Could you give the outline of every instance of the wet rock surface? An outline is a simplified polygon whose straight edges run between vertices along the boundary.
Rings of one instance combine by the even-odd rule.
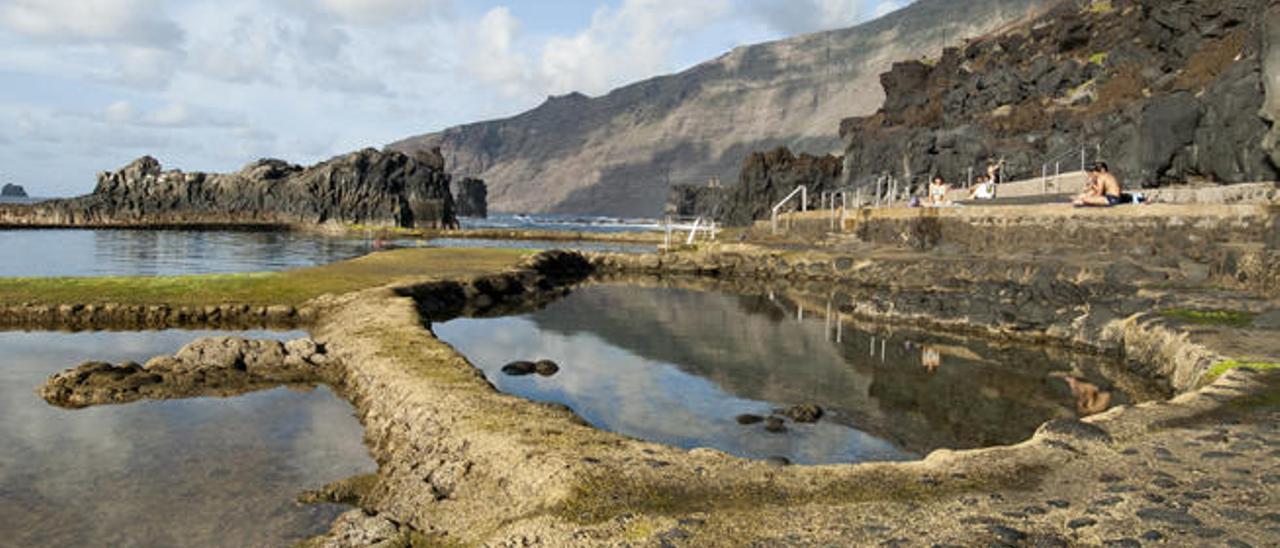
[[[153,358],[144,364],[126,363],[115,365],[99,362],[88,362],[68,371],[54,375],[39,390],[40,396],[54,406],[78,408],[96,405],[125,403],[146,399],[169,399],[208,396],[231,396],[286,384],[311,384],[331,380],[332,365],[323,345],[311,339],[299,339],[283,343],[273,340],[251,340],[233,337],[217,337],[197,340],[185,346],[174,355]]]
[[[114,172],[101,173],[94,193],[76,198],[46,201],[35,205],[7,205],[0,207],[0,225],[72,227],[116,226],[160,227],[169,226],[228,226],[319,225],[329,222],[395,227],[447,228],[457,226],[454,201],[449,189],[450,177],[444,170],[444,162],[438,151],[425,151],[409,154],[365,149],[306,168],[278,160],[259,160],[232,174],[188,173],[162,170],[158,160],[145,156]]]

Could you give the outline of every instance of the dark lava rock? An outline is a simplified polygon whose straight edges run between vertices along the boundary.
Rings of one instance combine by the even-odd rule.
[[[727,201],[724,218],[727,224],[745,226],[756,220],[768,218],[773,205],[800,186],[806,185],[809,196],[818,196],[822,192],[836,189],[840,185],[843,166],[841,158],[831,155],[820,157],[803,154],[797,156],[784,146],[771,151],[753,153],[744,160],[740,170],[739,183],[733,187]]]
[[[560,368],[554,361],[543,359],[535,363],[535,371],[539,376],[549,377],[554,375],[559,372]]]
[[[1156,507],[1149,507],[1138,510],[1136,514],[1139,518],[1145,521],[1157,521],[1183,527],[1199,527],[1203,524],[1199,519],[1191,515],[1186,512]]]
[[[1100,427],[1075,419],[1060,418],[1049,421],[1042,425],[1037,431],[1036,436],[1047,434],[1087,441],[1091,441],[1103,443],[1109,443],[1113,440],[1108,432]]]
[[[772,456],[765,459],[766,464],[771,466],[780,467],[787,466],[791,464],[790,460],[784,457],[778,456]]]
[[[316,225],[328,222],[415,228],[445,228],[457,226],[453,198],[449,190],[450,177],[444,170],[444,159],[438,149],[409,154],[368,149],[337,157],[307,168],[274,159],[258,160],[235,173],[215,174],[163,170],[158,160],[145,155],[119,170],[100,174],[94,193],[82,197],[48,201],[25,208],[29,222],[76,224],[110,223],[140,225],[151,224],[289,224]]]
[[[1240,540],[1236,539],[1229,539],[1226,544],[1230,548],[1253,548],[1252,545]]]
[[[505,374],[512,376],[526,376],[537,372],[537,366],[535,363],[527,361],[514,361],[502,367],[501,371]]]
[[[766,420],[762,417],[757,415],[749,414],[742,414],[735,418],[736,422],[741,425],[747,425],[756,424]]]
[[[1078,518],[1070,520],[1067,524],[1067,527],[1071,529],[1076,529],[1093,526],[1097,524],[1097,522],[1094,518]]]
[[[457,208],[457,215],[462,217],[487,218],[487,184],[482,180],[471,178],[466,178],[459,182],[454,198]]]
[[[1165,535],[1156,530],[1149,530],[1141,535],[1141,539],[1150,542],[1158,542],[1164,539]]]
[[[776,417],[769,417],[765,419],[765,430],[772,433],[782,433],[788,431],[782,418]]]
[[[1143,545],[1137,540],[1128,538],[1118,539],[1104,540],[1103,545],[1104,547],[1113,548],[1139,548]]]
[[[1064,509],[1070,507],[1070,502],[1066,500],[1060,499],[1054,499],[1046,501],[1049,506],[1060,509]]]
[[[992,525],[988,527],[988,531],[1004,542],[1012,544],[1017,544],[1027,539],[1027,534],[1019,530],[1001,525]]]
[[[799,404],[778,412],[779,414],[788,418],[797,423],[816,423],[824,414],[823,408],[815,404]]]
[[[1208,459],[1218,459],[1233,458],[1241,456],[1239,453],[1224,451],[1208,451],[1201,454],[1201,458]]]
[[[20,185],[6,184],[0,189],[0,197],[21,198],[29,197],[28,196],[24,188]]]

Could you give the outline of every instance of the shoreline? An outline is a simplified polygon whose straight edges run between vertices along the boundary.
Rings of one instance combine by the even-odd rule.
[[[914,310],[898,308],[913,300],[908,291],[893,306],[854,305],[852,295],[844,310],[867,321],[911,322],[949,331],[960,327],[994,336],[1081,346],[1080,337],[1108,333],[1110,347],[1095,350],[1137,356],[1143,374],[1164,375],[1180,389],[1172,400],[1117,409],[1082,421],[1051,421],[1030,439],[1016,445],[954,452],[943,450],[911,463],[775,467],[703,449],[686,451],[626,438],[585,426],[571,411],[498,393],[466,359],[431,335],[428,322],[466,313],[476,314],[533,299],[547,299],[595,275],[637,275],[659,280],[691,279],[716,285],[779,280],[799,286],[831,286],[835,272],[811,268],[822,256],[729,246],[712,251],[638,256],[549,252],[523,259],[521,266],[459,277],[436,277],[308,300],[315,313],[305,327],[331,352],[342,371],[338,391],[358,408],[367,443],[379,465],[379,475],[356,482],[361,487],[340,497],[362,507],[336,522],[332,534],[391,527],[404,539],[466,543],[537,538],[548,544],[599,544],[623,538],[652,543],[675,529],[712,544],[770,538],[766,524],[783,508],[819,522],[840,515],[874,516],[897,504],[939,507],[971,494],[1001,493],[1010,501],[1056,478],[1055,468],[1088,466],[1123,443],[1135,443],[1170,431],[1161,425],[1238,407],[1244,402],[1274,397],[1280,382],[1274,373],[1229,372],[1207,388],[1199,388],[1208,369],[1228,358],[1187,338],[1185,331],[1158,316],[1138,314],[1115,318],[1101,311],[1096,318],[1036,330],[969,317],[937,317],[932,305],[917,301]],[[900,265],[890,260],[878,268],[861,267],[842,282],[866,288],[871,280],[889,281]],[[971,276],[943,258],[931,268],[953,272],[952,280]],[[1016,282],[1002,272],[988,272],[986,282],[971,278],[969,284]],[[809,538],[858,542],[871,539],[861,533]],[[939,517],[940,531],[956,531],[956,521]],[[1054,279],[1089,277],[1081,272],[1060,272]],[[744,256],[755,256],[760,264],[744,269]],[[741,267],[740,276],[727,275],[725,264]],[[646,459],[665,463],[659,470],[640,464]],[[976,541],[991,532],[980,532],[958,538]],[[353,488],[340,482],[329,493]],[[680,525],[698,519],[702,525]]]

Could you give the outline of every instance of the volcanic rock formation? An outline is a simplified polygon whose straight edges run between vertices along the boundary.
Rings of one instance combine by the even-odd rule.
[[[466,178],[460,181],[455,198],[458,216],[482,218],[487,217],[487,186],[484,181],[472,178]]]
[[[1054,0],[920,0],[897,12],[860,26],[740,48],[678,74],[643,81],[595,98],[576,93],[551,98],[536,109],[508,119],[471,124],[390,144],[392,150],[422,150],[440,146],[452,172],[484,179],[489,185],[491,208],[501,211],[594,213],[622,216],[659,215],[672,184],[702,182],[713,177],[735,181],[743,158],[751,151],[783,146],[822,155],[843,149],[836,122],[845,116],[874,113],[884,99],[876,78],[895,61],[937,54],[943,45],[991,32],[1035,14]]]
[[[163,171],[159,162],[150,156],[141,158],[118,171],[101,173],[94,193],[73,199],[53,200],[34,205],[0,207],[0,225],[65,226],[246,225],[312,225],[335,222],[382,226],[436,228],[456,225],[453,199],[449,191],[450,176],[444,171],[444,161],[437,149],[409,154],[365,149],[306,168],[273,159],[259,160],[232,174],[183,173],[177,170]]]
[[[0,189],[0,197],[24,198],[28,196],[24,188],[20,185],[6,184]]]
[[[1264,0],[1112,0],[1087,3],[1063,2],[1040,18],[993,38],[971,41],[961,48],[948,48],[938,60],[897,62],[881,79],[887,100],[878,114],[844,120],[840,132],[847,141],[845,168],[849,180],[865,184],[884,171],[907,176],[938,172],[951,179],[964,178],[970,167],[979,168],[990,158],[1007,157],[1009,176],[1040,176],[1043,163],[1068,155],[1063,172],[1080,169],[1080,146],[1088,145],[1087,158],[1102,157],[1128,184],[1150,186],[1199,178],[1224,183],[1276,180],[1278,176],[1273,123],[1277,114],[1277,57],[1274,46],[1280,24],[1275,3]]]

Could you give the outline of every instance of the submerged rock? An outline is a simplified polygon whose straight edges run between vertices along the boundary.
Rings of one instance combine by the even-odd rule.
[[[799,404],[786,409],[775,411],[779,414],[788,418],[797,423],[816,423],[824,414],[823,408],[815,404]]]
[[[501,371],[505,374],[512,376],[526,376],[537,372],[537,366],[535,363],[527,361],[514,361],[502,367]]]
[[[538,375],[548,377],[555,375],[560,369],[559,365],[555,362],[551,360],[543,359],[535,363],[535,370]]]
[[[771,433],[783,433],[787,431],[783,418],[771,416],[764,420],[765,426],[765,430]]]
[[[764,417],[756,415],[750,414],[742,414],[735,418],[736,422],[741,425],[747,425],[756,424],[764,421]]]

